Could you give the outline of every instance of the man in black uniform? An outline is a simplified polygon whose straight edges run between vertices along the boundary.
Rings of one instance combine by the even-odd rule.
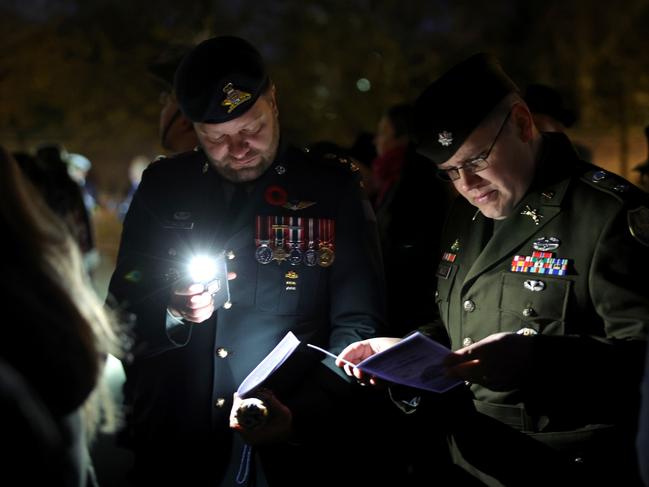
[[[135,349],[133,362],[128,366],[125,390],[129,439],[135,452],[137,482],[148,485],[320,485],[334,473],[336,449],[317,448],[327,442],[314,431],[328,431],[328,398],[348,383],[321,363],[322,355],[302,353],[299,371],[263,397],[271,412],[266,426],[234,435],[228,424],[235,391],[244,378],[290,330],[302,341],[339,351],[353,341],[373,336],[383,320],[383,281],[373,213],[363,195],[355,165],[348,159],[317,160],[281,141],[275,90],[257,50],[243,39],[228,36],[210,39],[198,45],[184,58],[175,77],[175,92],[183,114],[193,121],[201,148],[152,163],[145,172],[125,221],[117,267],[110,285],[111,294],[135,316]],[[228,270],[237,276],[230,283],[230,299],[223,308],[215,309],[214,298],[204,284],[183,280],[184,266],[191,256],[201,253],[215,255],[224,252],[230,257]],[[307,471],[315,478],[303,478]]]
[[[423,91],[415,106],[415,135],[418,151],[435,163],[439,176],[452,183],[460,195],[452,207],[442,237],[442,253],[437,271],[436,301],[454,352],[447,360],[448,373],[467,381],[479,421],[458,420],[452,427],[454,461],[489,485],[569,485],[566,474],[576,475],[582,484],[635,485],[639,483],[633,448],[639,389],[649,324],[649,298],[644,280],[649,273],[649,203],[645,194],[623,179],[579,159],[565,134],[539,132],[516,86],[492,57],[479,53],[451,69]],[[378,338],[351,345],[340,357],[356,362],[394,343],[396,339]],[[503,436],[520,437],[520,444],[538,453],[525,455],[522,447],[504,452]],[[540,459],[543,451],[553,463]],[[492,434],[482,431],[487,424]]]

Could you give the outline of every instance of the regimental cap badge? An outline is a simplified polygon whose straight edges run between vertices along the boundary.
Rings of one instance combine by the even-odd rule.
[[[442,146],[446,147],[450,146],[453,142],[453,134],[447,131],[443,131],[438,134],[438,141]]]
[[[228,107],[227,113],[229,114],[241,104],[247,101],[251,98],[251,94],[247,92],[234,88],[233,83],[228,83],[223,87],[223,92],[226,96],[224,100],[222,101],[221,106]]]

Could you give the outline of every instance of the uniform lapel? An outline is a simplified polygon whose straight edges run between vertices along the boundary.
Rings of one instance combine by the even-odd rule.
[[[518,205],[511,216],[501,223],[491,239],[470,268],[463,282],[463,291],[482,274],[505,260],[510,260],[522,245],[536,234],[541,234],[544,227],[556,217],[561,211],[561,202],[569,185],[570,179],[564,179],[558,183],[530,192]],[[528,207],[533,210],[537,210],[537,214],[541,217],[537,225],[532,217],[521,213]]]
[[[232,225],[227,239],[230,246],[234,246],[232,241],[239,241],[243,238],[247,241],[252,241],[251,236],[254,231],[254,227],[255,213],[262,207],[268,204],[265,200],[265,191],[271,186],[279,183],[280,171],[277,166],[281,166],[285,153],[285,149],[280,142],[280,150],[277,157],[274,162],[262,176],[255,182],[254,187],[245,205],[238,213]]]

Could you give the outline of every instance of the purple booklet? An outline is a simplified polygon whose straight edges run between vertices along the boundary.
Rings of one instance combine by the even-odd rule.
[[[415,332],[390,348],[369,357],[357,364],[349,364],[358,368],[366,374],[382,379],[389,382],[440,393],[448,390],[462,383],[462,380],[448,377],[442,364],[444,359],[451,353],[449,349],[419,332]],[[333,354],[316,346],[308,345],[309,347],[317,349],[333,357],[338,358]]]

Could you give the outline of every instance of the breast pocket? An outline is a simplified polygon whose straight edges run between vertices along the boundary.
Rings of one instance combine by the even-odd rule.
[[[271,263],[266,265],[258,265],[256,296],[256,307],[262,311],[279,314],[296,315],[311,315],[317,307],[317,303],[325,302],[324,275],[327,271],[319,267],[311,267],[303,265],[293,266],[282,264]]]
[[[502,276],[499,309],[500,309],[500,331],[516,331],[526,328],[534,330],[539,333],[550,334],[563,334],[565,326],[564,322],[572,283],[569,279],[564,279],[535,274],[521,273],[504,273]]]

